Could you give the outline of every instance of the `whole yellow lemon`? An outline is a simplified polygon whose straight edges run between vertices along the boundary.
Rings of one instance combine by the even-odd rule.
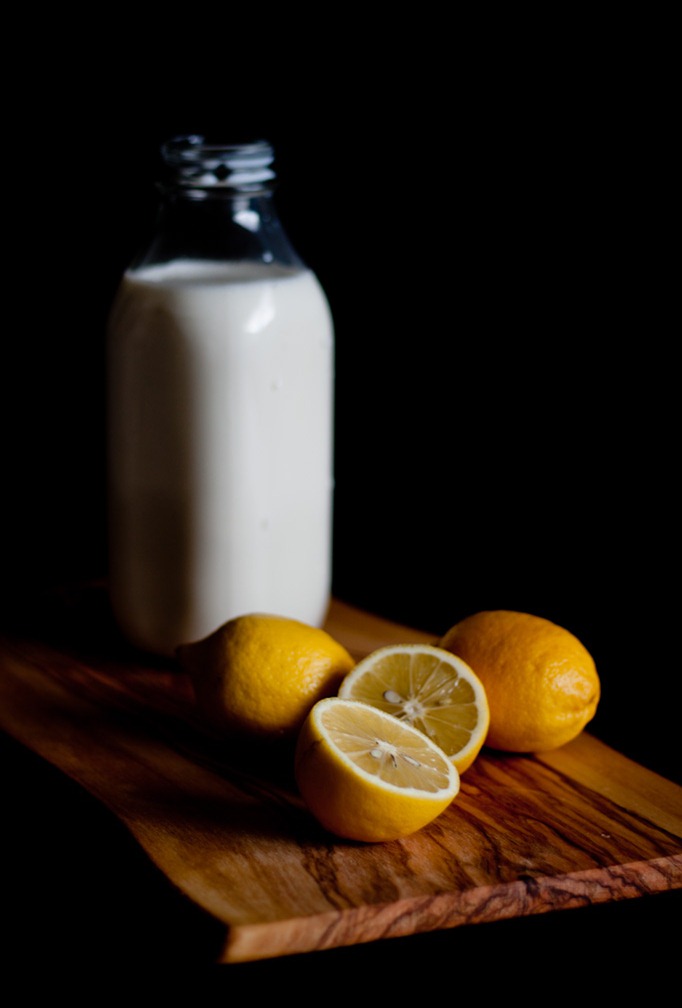
[[[354,660],[345,648],[324,630],[290,618],[266,613],[253,613],[232,618],[205,638],[179,647],[176,654],[181,665],[190,674],[198,706],[214,729],[233,735],[275,740],[295,738],[311,707],[319,700],[335,694],[343,678],[354,665]]]
[[[601,691],[599,678],[593,658],[581,641],[568,630],[542,617],[526,613],[506,610],[490,610],[476,613],[463,619],[450,628],[441,639],[440,646],[457,655],[470,665],[484,685],[491,717],[485,745],[496,749],[518,752],[539,752],[557,748],[575,738],[596,713]]]

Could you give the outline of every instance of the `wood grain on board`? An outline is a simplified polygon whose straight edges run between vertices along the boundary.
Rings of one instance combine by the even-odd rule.
[[[485,749],[462,779],[461,790],[453,805],[431,825],[404,840],[371,845],[342,841],[324,832],[309,816],[292,783],[290,753],[236,747],[208,733],[196,712],[189,680],[173,663],[152,660],[125,647],[110,623],[105,589],[95,586],[48,599],[29,630],[20,628],[0,638],[0,728],[84,786],[125,824],[142,848],[173,885],[224,926],[225,936],[220,962],[239,962],[320,950],[595,903],[626,899],[682,888],[682,788],[633,762],[586,733],[562,749],[533,756],[510,756]],[[401,626],[333,600],[326,627],[358,657],[388,642],[432,640],[431,634]]]

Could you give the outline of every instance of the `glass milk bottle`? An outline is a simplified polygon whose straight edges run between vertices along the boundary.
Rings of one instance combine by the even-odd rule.
[[[109,580],[113,612],[123,633],[136,647],[170,656],[179,644],[202,638],[233,616],[255,611],[289,616],[317,626],[324,622],[330,594],[331,561],[334,334],[329,306],[316,276],[298,257],[285,234],[273,204],[273,149],[267,142],[230,146],[191,136],[174,139],[162,147],[164,175],[155,234],[124,275],[111,310],[108,333]]]

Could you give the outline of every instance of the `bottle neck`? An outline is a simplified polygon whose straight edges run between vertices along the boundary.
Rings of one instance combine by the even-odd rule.
[[[297,268],[303,267],[283,228],[273,201],[275,173],[271,166],[273,155],[270,145],[263,143],[227,147],[207,144],[202,138],[190,137],[171,141],[162,148],[164,168],[159,186],[160,202],[152,240],[131,268],[162,264],[178,259],[254,262]]]

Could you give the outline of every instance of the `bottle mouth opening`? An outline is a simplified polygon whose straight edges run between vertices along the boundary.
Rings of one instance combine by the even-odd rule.
[[[272,145],[264,140],[230,144],[216,142],[196,133],[171,138],[160,147],[163,161],[174,177],[176,184],[199,187],[219,187],[246,190],[258,189],[277,178],[273,167],[274,153]]]

